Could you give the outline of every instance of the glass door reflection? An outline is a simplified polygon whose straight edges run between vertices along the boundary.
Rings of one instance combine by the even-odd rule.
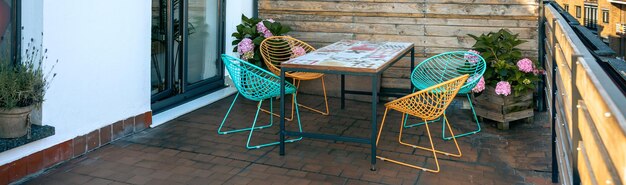
[[[186,83],[189,85],[204,81],[221,75],[218,71],[219,67],[218,62],[218,52],[219,36],[219,21],[218,0],[188,0],[188,13],[189,33],[187,43],[187,76]]]
[[[222,51],[223,21],[223,0],[152,0],[152,33],[151,74],[151,89],[153,110],[179,103],[214,90],[223,87],[223,68],[220,62],[219,55]]]

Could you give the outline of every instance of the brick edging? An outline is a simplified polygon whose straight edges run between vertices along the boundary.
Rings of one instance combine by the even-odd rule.
[[[42,171],[67,161],[71,159],[82,155],[116,140],[144,130],[152,125],[152,112],[148,111],[139,115],[122,120],[116,122],[95,130],[87,134],[80,136],[74,138],[34,153],[30,155],[9,163],[0,166],[0,185],[16,182],[27,176],[36,174]]]

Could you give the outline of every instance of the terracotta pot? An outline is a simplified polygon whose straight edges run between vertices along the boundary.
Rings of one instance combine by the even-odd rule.
[[[5,34],[7,27],[9,23],[10,17],[10,7],[4,0],[0,0],[0,39]]]
[[[14,138],[21,137],[27,134],[30,127],[30,122],[28,119],[29,115],[33,108],[31,105],[27,107],[14,108],[8,110],[4,109],[0,109],[0,138]]]

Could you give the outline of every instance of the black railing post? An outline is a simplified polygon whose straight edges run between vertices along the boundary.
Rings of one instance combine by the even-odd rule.
[[[252,18],[253,17],[254,18],[258,18],[259,11],[258,8],[258,0],[253,0],[252,8],[253,14]]]
[[[557,70],[555,57],[556,45],[556,39],[555,30],[557,18],[553,18],[552,21],[551,32],[550,32],[553,43],[551,43],[551,52],[552,50],[551,59],[552,69],[545,69],[547,70],[551,70],[551,81],[552,83],[550,92],[551,94],[551,112],[552,120],[551,118],[552,138],[551,136],[552,144],[552,183],[559,183],[559,178],[558,174],[559,174],[557,154],[556,147],[556,107],[555,105],[556,101],[556,74]]]
[[[544,67],[545,70],[545,57],[544,57],[546,53],[545,50],[545,25],[544,27],[545,19],[545,15],[544,8],[545,5],[543,1],[540,1],[539,12],[538,33],[539,37],[538,42],[538,58],[540,65]],[[537,85],[537,106],[537,110],[542,112],[546,110],[545,87],[545,76],[543,76]]]

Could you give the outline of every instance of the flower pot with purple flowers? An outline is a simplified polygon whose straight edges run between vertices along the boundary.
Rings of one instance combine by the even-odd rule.
[[[544,73],[532,59],[522,57],[522,51],[516,47],[525,42],[518,38],[518,34],[513,34],[503,28],[497,32],[492,32],[478,36],[471,35],[476,41],[472,49],[480,52],[482,56],[488,64],[484,75],[485,87],[483,91],[475,94],[474,102],[476,113],[481,119],[484,118],[495,121],[498,128],[505,130],[509,129],[509,124],[514,121],[519,120],[524,120],[527,122],[533,122],[534,112],[534,93],[536,89],[536,83]]]

